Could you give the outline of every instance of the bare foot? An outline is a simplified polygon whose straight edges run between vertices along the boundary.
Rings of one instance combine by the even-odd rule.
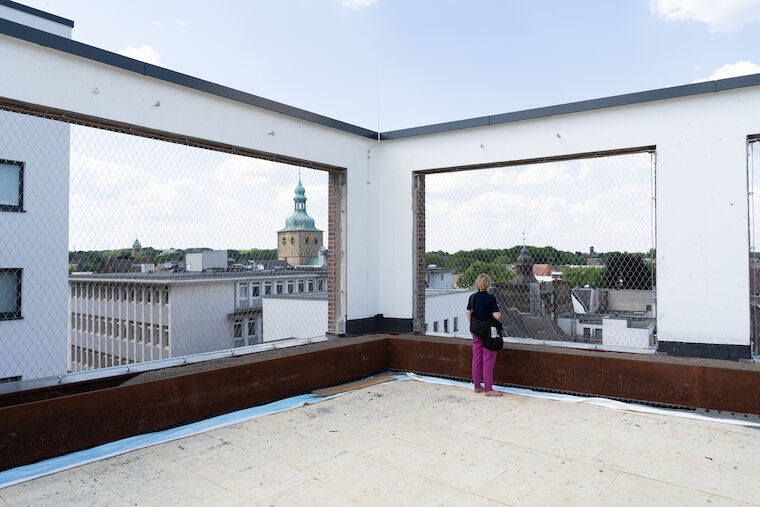
[[[478,387],[474,389],[475,394],[476,393],[479,393],[484,391],[484,388],[482,387]]]
[[[490,396],[497,397],[503,396],[503,393],[498,391],[493,391],[493,390],[485,393],[486,396]]]

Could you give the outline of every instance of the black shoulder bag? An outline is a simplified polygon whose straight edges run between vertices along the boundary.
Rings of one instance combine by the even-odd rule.
[[[486,349],[497,351],[502,349],[504,344],[502,336],[503,330],[503,326],[501,322],[495,319],[490,315],[488,321],[482,321],[478,319],[471,313],[470,326],[470,332],[480,339]],[[492,337],[491,327],[496,327],[499,336]],[[473,300],[474,294],[470,296],[469,307],[474,309]]]

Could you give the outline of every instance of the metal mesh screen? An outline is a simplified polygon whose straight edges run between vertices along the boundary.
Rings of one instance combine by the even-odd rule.
[[[425,271],[424,327],[428,333],[470,337],[465,310],[478,274],[486,273],[492,281],[490,291],[496,296],[506,337],[562,343],[583,343],[612,348],[649,349],[656,341],[655,240],[655,155],[652,151],[619,155],[456,172],[428,174],[424,175]]]
[[[758,253],[756,221],[760,215],[760,202],[757,197],[760,184],[760,174],[757,174],[760,169],[760,141],[755,140],[748,143],[748,180],[749,239],[750,311],[751,349],[754,356],[760,356],[760,251]]]
[[[281,340],[324,336],[328,326],[328,197],[329,173],[160,139],[97,128],[0,109],[0,222],[5,240],[0,248],[0,382],[37,378],[236,348]]]

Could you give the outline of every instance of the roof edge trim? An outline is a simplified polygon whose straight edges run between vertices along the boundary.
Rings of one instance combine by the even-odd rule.
[[[22,4],[9,0],[0,0],[0,6],[4,6],[10,8],[23,12],[67,26],[73,28],[75,24],[73,20],[65,18]]]
[[[493,125],[594,110],[689,96],[753,86],[760,86],[760,74],[749,75],[664,88],[555,105],[499,114],[466,119],[391,131],[381,133],[381,140],[389,140],[477,127]]]
[[[130,58],[105,50],[4,19],[0,19],[0,34],[5,35],[77,56],[181,86],[235,101],[295,118],[375,140],[379,137],[377,132],[331,118],[225,86]]]

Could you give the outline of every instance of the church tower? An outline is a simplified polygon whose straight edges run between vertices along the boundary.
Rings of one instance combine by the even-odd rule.
[[[306,211],[306,202],[305,191],[299,174],[298,184],[295,189],[294,204],[294,212],[286,221],[285,227],[277,232],[278,260],[285,260],[290,266],[305,265],[320,265],[319,257],[323,242],[323,231],[316,229],[314,219],[309,216]]]

